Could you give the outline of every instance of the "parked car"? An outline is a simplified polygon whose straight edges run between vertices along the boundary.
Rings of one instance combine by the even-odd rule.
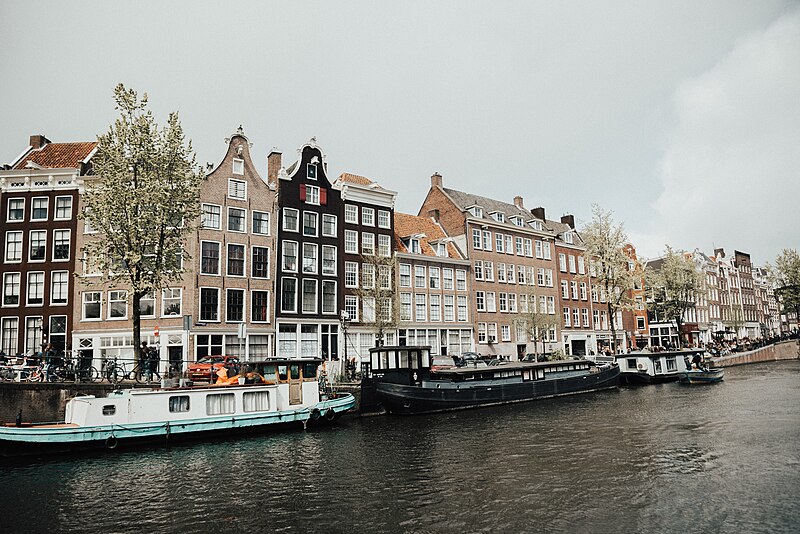
[[[431,363],[431,371],[436,371],[440,369],[444,369],[451,368],[456,366],[455,358],[451,356],[433,356]]]
[[[190,364],[187,369],[187,378],[191,380],[205,380],[213,382],[217,379],[215,373],[223,367],[232,366],[238,367],[239,361],[237,357],[233,356],[212,355],[203,357],[196,362]]]

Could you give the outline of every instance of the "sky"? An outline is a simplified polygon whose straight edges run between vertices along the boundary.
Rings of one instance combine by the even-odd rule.
[[[519,194],[528,209],[543,206],[549,219],[573,213],[579,228],[590,220],[593,202],[613,213],[643,257],[657,257],[666,247],[711,252],[716,248],[749,252],[757,265],[773,261],[783,248],[800,248],[800,218],[795,211],[800,187],[800,3],[780,0],[551,2],[531,1],[292,2],[4,1],[0,5],[0,73],[0,163],[11,162],[27,145],[30,134],[44,134],[53,142],[93,140],[114,121],[113,87],[119,82],[149,95],[151,108],[162,123],[170,111],[178,111],[200,163],[216,163],[225,155],[225,139],[242,125],[263,177],[268,153],[277,147],[287,167],[296,159],[297,150],[313,136],[326,154],[330,178],[345,172],[363,175],[398,193],[396,210],[416,214],[429,189],[431,173],[440,172],[444,186],[509,202]]]

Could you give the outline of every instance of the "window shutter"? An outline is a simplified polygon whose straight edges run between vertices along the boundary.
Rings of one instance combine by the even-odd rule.
[[[304,184],[300,184],[300,190],[299,188],[300,196],[300,201],[306,202],[306,185]]]
[[[323,188],[320,188],[319,198],[320,204],[321,205],[327,205],[327,189]]]

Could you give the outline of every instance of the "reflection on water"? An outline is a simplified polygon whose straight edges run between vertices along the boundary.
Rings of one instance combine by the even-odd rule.
[[[0,502],[14,514],[2,514],[0,531],[142,532],[274,531],[381,532],[795,532],[800,522],[800,361],[729,368],[721,385],[686,387],[675,383],[449,414],[405,418],[389,417],[344,420],[339,427],[305,432],[285,432],[251,438],[154,449],[0,465]]]

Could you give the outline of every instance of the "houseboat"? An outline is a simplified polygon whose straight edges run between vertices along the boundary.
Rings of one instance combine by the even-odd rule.
[[[614,388],[618,387],[619,367],[613,364],[599,366],[587,360],[568,360],[545,362],[506,362],[496,365],[481,365],[477,362],[461,367],[431,369],[430,347],[395,346],[370,349],[370,363],[363,366],[362,395],[362,408],[367,409],[379,405],[389,412],[396,414],[423,414],[533,400]]]
[[[316,372],[322,360],[278,360],[251,364],[250,379],[236,385],[115,390],[106,397],[78,396],[67,401],[65,421],[57,423],[27,424],[18,421],[0,426],[0,454],[5,456],[65,452],[83,449],[114,449],[136,443],[167,444],[173,441],[215,434],[226,435],[262,431],[279,425],[304,427],[310,422],[331,422],[355,406],[355,398],[350,394],[337,394],[320,387]]]
[[[623,384],[633,385],[672,381],[678,380],[681,374],[688,370],[687,360],[690,361],[699,351],[688,350],[684,351],[669,351],[657,352],[641,351],[615,356],[620,369],[620,377]]]
[[[703,384],[714,383],[722,381],[724,377],[724,370],[720,368],[701,368],[699,369],[690,369],[680,375],[679,380],[680,378],[681,383],[692,384]]]

